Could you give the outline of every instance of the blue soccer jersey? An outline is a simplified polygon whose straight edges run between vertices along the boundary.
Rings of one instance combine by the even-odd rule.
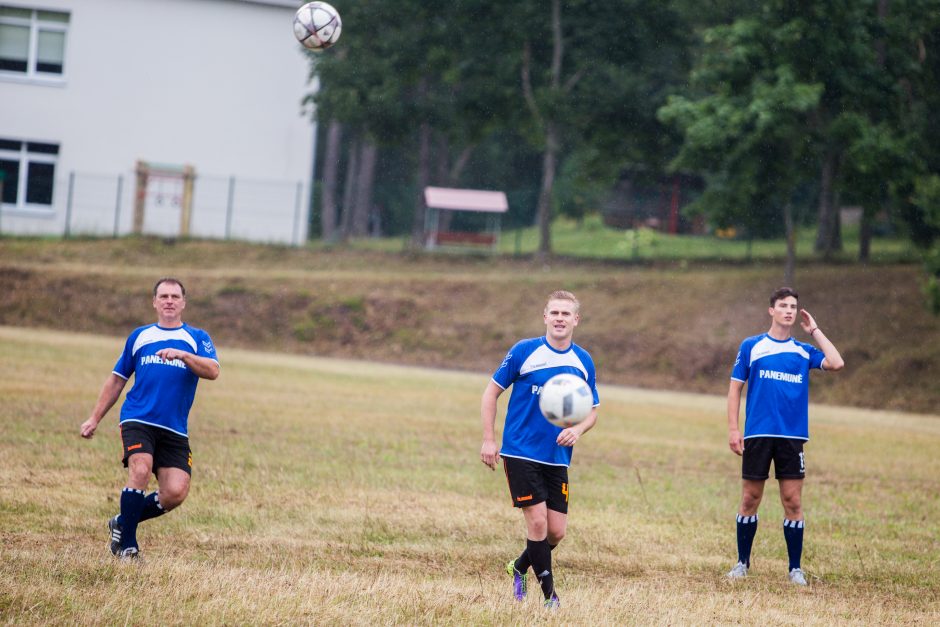
[[[135,329],[128,338],[123,351],[114,368],[113,373],[127,380],[134,374],[134,383],[122,406],[120,422],[138,422],[168,430],[188,438],[188,417],[194,398],[199,377],[192,372],[181,360],[165,361],[156,355],[157,351],[166,348],[178,349],[217,361],[215,348],[209,335],[204,331],[185,324],[178,328],[169,329],[153,324]]]
[[[747,383],[746,412],[744,439],[755,437],[780,437],[809,440],[808,424],[809,370],[820,368],[825,354],[815,346],[797,341],[792,338],[782,341],[773,339],[767,333],[745,339],[741,345],[731,375],[731,379]]]
[[[573,448],[558,445],[555,440],[562,429],[548,422],[542,415],[538,405],[539,395],[544,384],[555,375],[563,373],[573,374],[586,380],[593,392],[593,406],[600,404],[596,387],[595,366],[589,353],[573,343],[566,351],[557,351],[549,345],[545,337],[538,337],[519,341],[509,352],[491,379],[504,390],[512,385],[503,432],[502,446],[500,452],[502,456],[519,458],[551,465],[569,466]]]

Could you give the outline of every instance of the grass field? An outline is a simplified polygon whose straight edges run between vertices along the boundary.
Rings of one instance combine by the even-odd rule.
[[[749,579],[732,586],[721,577],[733,562],[739,462],[726,448],[722,398],[604,386],[599,425],[579,443],[574,458],[569,536],[554,554],[562,610],[550,615],[535,600],[514,604],[502,565],[522,547],[522,517],[509,506],[504,478],[479,463],[479,398],[488,375],[222,349],[223,374],[217,382],[202,382],[191,420],[195,474],[190,499],[178,510],[142,526],[139,535],[146,560],[141,565],[116,563],[106,549],[106,519],[117,511],[117,496],[124,480],[114,409],[91,442],[79,439],[78,431],[116,357],[123,339],[0,326],[0,538],[0,622],[19,624],[791,624],[937,624],[940,619],[940,501],[936,498],[940,465],[940,417],[813,406],[805,496],[808,526],[804,565],[812,585],[799,590],[786,583],[780,506],[769,485]]]

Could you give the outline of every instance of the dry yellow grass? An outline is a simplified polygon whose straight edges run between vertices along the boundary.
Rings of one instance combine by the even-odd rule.
[[[181,509],[142,526],[139,535],[146,560],[140,565],[117,564],[106,550],[106,519],[115,512],[125,472],[120,468],[116,408],[89,443],[76,435],[119,351],[121,339],[0,327],[0,538],[0,622],[19,624],[619,624],[937,624],[940,619],[940,504],[936,498],[940,468],[940,417],[814,406],[808,455],[806,568],[812,585],[803,591],[785,583],[785,551],[773,481],[762,509],[751,578],[733,586],[721,577],[734,560],[734,514],[738,492],[738,459],[726,450],[722,398],[603,387],[601,421],[575,451],[569,536],[555,553],[562,610],[549,615],[536,600],[514,604],[501,565],[522,547],[522,518],[508,506],[504,478],[479,464],[478,402],[488,376],[222,349],[223,375],[217,382],[201,383],[191,422],[195,463],[193,491]]]

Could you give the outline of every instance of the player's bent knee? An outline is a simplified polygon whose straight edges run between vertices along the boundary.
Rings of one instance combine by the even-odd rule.
[[[169,511],[179,507],[185,499],[187,495],[185,492],[177,493],[170,492],[165,494],[161,492],[160,497],[160,501],[161,505],[165,511]]]

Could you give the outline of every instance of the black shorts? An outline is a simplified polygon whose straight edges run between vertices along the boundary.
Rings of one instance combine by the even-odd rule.
[[[136,453],[147,453],[153,456],[153,472],[156,476],[157,469],[165,467],[179,468],[192,475],[192,454],[189,443],[189,439],[165,429],[137,422],[127,422],[120,425],[123,448],[123,465],[127,468],[129,457]]]
[[[755,437],[744,440],[744,449],[742,467],[742,478],[747,480],[762,481],[768,479],[771,461],[773,461],[776,479],[805,479],[805,461],[803,449],[806,440],[789,438],[771,437]]]
[[[548,509],[566,514],[568,509],[568,467],[550,465],[512,457],[503,457],[503,463],[514,507],[522,508],[540,503],[546,502]]]

